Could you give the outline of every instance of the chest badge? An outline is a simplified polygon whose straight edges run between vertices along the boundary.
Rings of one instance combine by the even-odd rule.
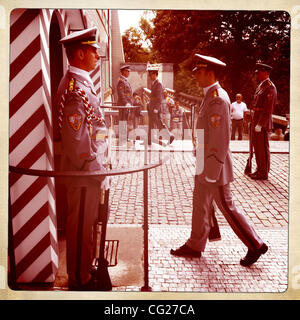
[[[80,129],[82,122],[82,118],[81,114],[75,113],[69,116],[68,117],[68,122],[72,129],[76,131],[78,131]]]
[[[218,128],[220,126],[221,120],[221,116],[217,114],[213,114],[210,118],[210,125],[214,128]]]

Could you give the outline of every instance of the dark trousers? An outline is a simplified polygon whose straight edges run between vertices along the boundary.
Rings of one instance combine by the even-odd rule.
[[[210,210],[214,199],[216,204],[239,239],[250,249],[254,251],[260,248],[263,242],[257,234],[252,226],[248,222],[243,212],[238,208],[234,204],[230,187],[230,184],[222,186],[214,184],[209,185],[200,183],[198,176],[195,176],[195,184],[193,198],[192,228],[191,235],[186,244],[193,249],[199,251],[204,251],[205,247],[211,227],[210,218]]]
[[[159,114],[160,113],[154,113],[152,109],[147,106],[149,123],[148,132],[148,144],[151,144],[151,133],[152,129],[156,129],[160,130],[164,129],[164,134],[166,139],[170,139],[170,133],[168,129],[164,123],[163,123]]]
[[[243,124],[243,119],[238,120],[232,119],[232,129],[231,140],[235,140],[236,129],[237,131],[238,129],[238,140],[242,140]]]
[[[67,271],[69,278],[69,284],[78,285],[87,283],[90,279],[91,275],[90,275],[93,257],[93,227],[98,215],[99,204],[100,186],[99,184],[84,184],[81,186],[67,186],[67,192],[68,208],[66,232],[67,266]]]
[[[128,121],[129,111],[128,109],[120,109],[119,112],[119,120],[122,121]]]
[[[270,159],[269,138],[269,132],[263,130],[260,132],[255,132],[255,130],[253,130],[253,136],[252,134],[253,140],[253,145],[254,149],[257,168],[256,170],[258,174],[265,176],[268,176],[268,174],[270,170]]]

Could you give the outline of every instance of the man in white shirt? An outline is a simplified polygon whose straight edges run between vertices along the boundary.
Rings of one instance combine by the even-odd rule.
[[[231,111],[232,129],[231,140],[235,140],[236,129],[237,131],[238,129],[238,140],[242,140],[243,122],[244,117],[244,113],[247,109],[248,110],[246,105],[242,100],[242,94],[238,93],[237,95],[236,93],[236,101],[231,104]]]
[[[164,90],[163,93],[163,99],[161,105],[160,115],[163,122],[168,128],[169,130],[170,128],[170,120],[171,118],[170,113],[170,109],[174,107],[174,100],[168,96],[167,90]]]

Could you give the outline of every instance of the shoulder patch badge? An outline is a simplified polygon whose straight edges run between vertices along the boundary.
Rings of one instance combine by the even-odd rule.
[[[215,89],[213,92],[213,97],[215,98],[219,96],[218,93],[217,89],[216,91]]]
[[[76,131],[78,131],[80,129],[82,122],[82,118],[81,114],[75,113],[69,116],[68,117],[68,122],[72,129]]]
[[[69,85],[68,89],[71,93],[75,88],[76,84],[76,80],[73,78],[69,81]]]
[[[214,128],[218,128],[220,126],[221,120],[221,116],[218,114],[213,114],[210,118],[210,125]]]

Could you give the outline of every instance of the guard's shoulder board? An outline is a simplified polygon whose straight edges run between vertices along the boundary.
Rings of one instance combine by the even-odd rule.
[[[75,89],[76,85],[76,80],[73,78],[71,78],[69,82],[68,88],[69,92],[71,92]]]
[[[269,79],[268,82],[269,86],[272,86],[273,85],[271,81]]]

